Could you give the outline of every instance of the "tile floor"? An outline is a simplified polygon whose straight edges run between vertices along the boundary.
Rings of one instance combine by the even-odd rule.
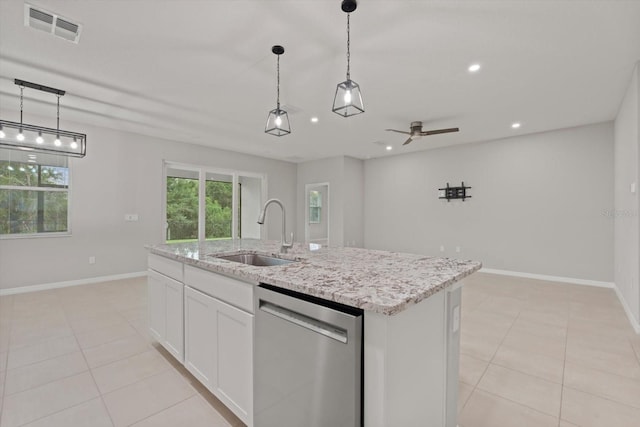
[[[469,278],[463,291],[460,369],[459,427],[545,426],[564,427],[640,427],[640,336],[635,334],[613,290],[607,289],[477,273]]]
[[[182,426],[194,427],[243,426],[241,422],[148,336],[146,329],[146,280],[141,278],[18,295],[0,297],[0,427],[115,427],[126,426],[147,427]],[[469,278],[463,292],[459,419],[460,427],[543,426],[567,427],[638,426],[640,418],[640,336],[634,335],[613,290],[490,275],[478,273]]]

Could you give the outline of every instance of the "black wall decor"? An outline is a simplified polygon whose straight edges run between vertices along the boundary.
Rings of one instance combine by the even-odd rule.
[[[439,188],[440,195],[439,199],[446,199],[448,202],[452,199],[462,199],[464,202],[466,198],[470,198],[472,197],[466,194],[466,190],[471,188],[464,185],[464,182],[462,182],[460,187],[451,187],[448,182],[445,188]]]

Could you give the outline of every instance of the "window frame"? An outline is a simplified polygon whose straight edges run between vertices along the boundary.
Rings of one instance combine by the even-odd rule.
[[[0,190],[7,190],[49,192],[67,192],[67,231],[49,232],[23,233],[0,234],[0,240],[27,239],[31,239],[68,237],[72,237],[72,225],[71,221],[72,203],[72,167],[73,159],[67,156],[67,166],[68,182],[66,188],[62,188],[62,186],[50,185],[45,185],[40,187],[26,186],[16,186],[0,185]],[[37,164],[42,166],[40,163]]]
[[[167,160],[163,160],[162,175],[162,194],[161,201],[162,223],[160,232],[161,234],[161,241],[166,244],[171,242],[166,240],[168,223],[167,220],[167,174],[169,169],[180,169],[198,173],[199,186],[198,195],[198,237],[196,241],[199,243],[206,241],[206,190],[207,174],[227,175],[232,177],[232,238],[234,240],[238,238],[238,219],[239,212],[238,205],[238,192],[240,177],[255,178],[261,180],[261,200],[260,205],[263,205],[267,199],[267,174],[263,173],[249,172],[178,162]],[[261,239],[265,239],[266,233],[266,229],[262,226],[260,232]]]

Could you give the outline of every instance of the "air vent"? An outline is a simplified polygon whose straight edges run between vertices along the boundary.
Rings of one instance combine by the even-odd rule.
[[[81,25],[75,23],[54,13],[40,9],[37,9],[33,6],[25,3],[25,15],[24,23],[25,25],[57,36],[71,42],[78,43],[81,30]]]

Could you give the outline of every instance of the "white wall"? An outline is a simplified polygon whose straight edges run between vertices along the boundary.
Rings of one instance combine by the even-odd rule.
[[[83,279],[102,276],[146,271],[146,251],[143,245],[159,243],[163,238],[161,195],[164,184],[162,180],[162,161],[166,160],[267,174],[268,184],[268,196],[282,199],[286,206],[296,207],[296,164],[194,145],[166,141],[128,133],[71,123],[68,128],[85,130],[88,135],[87,156],[82,159],[73,159],[71,184],[72,210],[71,215],[72,237],[0,240],[0,289]],[[280,239],[281,214],[274,208],[267,216],[268,238]],[[139,222],[124,222],[125,213],[138,213]],[[295,230],[295,214],[289,217],[289,231]],[[96,256],[95,265],[88,265],[88,256]]]
[[[363,190],[364,186],[363,161],[348,157],[341,156],[306,162],[298,164],[297,173],[297,195],[298,235],[300,240],[304,239],[305,233],[305,185],[310,184],[328,182],[330,186],[329,191],[329,242],[331,246],[344,246],[363,247]]]
[[[613,219],[605,214],[613,208],[613,127],[611,122],[462,146],[457,146],[365,161],[365,247],[455,257],[482,261],[485,267],[520,272],[609,282],[613,281]],[[437,190],[448,182],[452,185],[460,185],[461,181],[470,186],[472,198],[464,202],[439,200]],[[446,252],[439,252],[442,244]]]
[[[638,183],[639,167],[640,123],[640,68],[636,66],[627,92],[620,107],[615,123],[615,209],[614,213],[615,221],[615,282],[628,314],[635,319],[636,326],[640,323],[640,296],[639,289],[640,263],[639,208],[638,193],[633,194],[630,187],[632,183]]]

